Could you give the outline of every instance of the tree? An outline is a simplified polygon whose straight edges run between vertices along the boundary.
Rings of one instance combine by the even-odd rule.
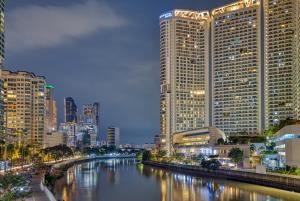
[[[200,153],[200,154],[192,156],[192,160],[197,161],[195,162],[200,162],[205,159],[204,155]]]
[[[229,153],[228,156],[236,165],[242,162],[243,158],[243,151],[241,149],[237,148],[232,148]]]
[[[167,154],[167,152],[162,150],[159,150],[158,155],[157,153],[157,157],[162,158],[166,156]]]
[[[209,160],[202,160],[201,165],[203,168],[214,170],[219,169],[219,168],[221,165],[221,163],[216,159],[213,159]]]
[[[185,159],[185,157],[183,153],[176,153],[175,155],[175,159],[179,161],[181,161]]]
[[[220,145],[225,143],[225,140],[223,138],[219,138],[217,141],[217,145],[218,143]]]
[[[151,156],[151,152],[146,150],[146,151],[143,152],[142,156],[142,160],[145,161],[150,160]]]
[[[13,191],[13,187],[24,186],[26,182],[24,178],[22,176],[14,174],[13,172],[7,172],[6,174],[2,175],[0,175],[0,200],[6,200],[8,201],[13,200],[17,200],[17,198],[23,198],[27,195],[23,194],[17,193]]]

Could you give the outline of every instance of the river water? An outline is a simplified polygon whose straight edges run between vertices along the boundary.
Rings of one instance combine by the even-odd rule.
[[[112,159],[108,160],[98,160],[77,165],[69,169],[63,178],[56,182],[55,191],[55,196],[58,200],[63,201],[218,201],[286,201],[300,201],[300,194],[266,187],[219,179],[195,177],[154,168],[136,163],[134,159]]]

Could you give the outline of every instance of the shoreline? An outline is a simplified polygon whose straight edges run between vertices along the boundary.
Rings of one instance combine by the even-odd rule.
[[[267,174],[262,174],[251,172],[247,172],[235,170],[220,169],[216,170],[211,170],[195,166],[165,163],[150,161],[143,161],[142,164],[146,165],[167,170],[186,174],[194,176],[201,176],[217,178],[231,180],[246,183],[269,187],[293,192],[300,193],[300,178],[279,175]]]

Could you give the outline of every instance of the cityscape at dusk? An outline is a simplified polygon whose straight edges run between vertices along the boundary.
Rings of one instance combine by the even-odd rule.
[[[184,0],[163,1],[71,0],[52,1],[48,0],[0,0],[0,201],[24,200],[29,201],[135,200],[156,201],[207,201],[211,200],[288,201],[300,201],[300,0]]]

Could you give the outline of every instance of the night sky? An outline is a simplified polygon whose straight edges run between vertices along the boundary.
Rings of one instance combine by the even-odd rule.
[[[100,134],[102,139],[106,139],[106,127],[113,125],[121,128],[121,143],[139,143],[152,142],[154,135],[159,133],[159,95],[160,91],[159,78],[159,15],[163,12],[177,8],[183,9],[204,10],[222,6],[233,1],[227,0],[6,0],[6,68],[10,70],[24,70],[33,72],[37,74],[46,76],[47,82],[52,84],[56,87],[55,92],[58,108],[58,118],[61,123],[63,119],[63,97],[70,96],[74,98],[80,110],[83,103],[101,102],[101,130]]]

